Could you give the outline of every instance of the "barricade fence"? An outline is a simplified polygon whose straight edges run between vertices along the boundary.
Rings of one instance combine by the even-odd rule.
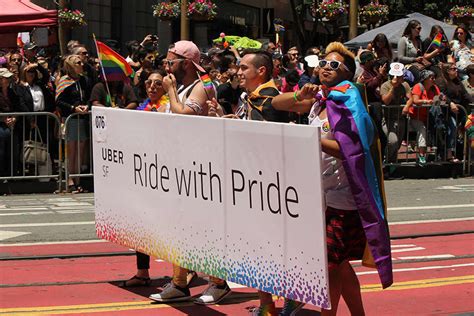
[[[385,139],[385,147],[382,143],[384,165],[389,166],[412,165],[418,164],[423,166],[433,164],[462,163],[463,175],[469,175],[472,162],[471,150],[466,132],[464,128],[468,113],[464,106],[458,105],[458,112],[454,113],[447,105],[441,104],[434,105],[412,106],[415,110],[409,114],[402,113],[404,105],[381,106],[383,112],[381,125]],[[424,156],[424,161],[419,159]]]
[[[14,113],[0,113],[0,181],[16,181],[20,180],[57,181],[58,191],[70,192],[78,186],[82,178],[93,177],[93,162],[91,134],[91,113],[75,113],[65,119],[48,112],[16,112]],[[403,106],[382,106],[381,121],[375,124],[381,127],[386,146],[382,146],[385,166],[420,165],[419,157],[424,154],[427,165],[433,164],[462,163],[464,176],[471,174],[474,151],[463,127],[468,114],[464,106],[460,106],[457,114],[450,112],[448,107],[427,105],[416,108],[426,109],[426,118],[421,110],[410,116],[402,114]],[[15,126],[9,126],[10,118],[16,118]]]
[[[37,179],[40,181],[49,181],[54,178],[58,185],[58,190],[62,179],[62,161],[59,156],[61,151],[61,139],[57,136],[61,126],[60,119],[52,113],[46,112],[15,112],[13,113],[0,113],[0,179],[2,182],[6,180],[16,180]]]

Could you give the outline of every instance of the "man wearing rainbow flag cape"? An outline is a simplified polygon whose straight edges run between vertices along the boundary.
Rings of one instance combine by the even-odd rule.
[[[357,87],[351,81],[355,71],[354,55],[340,43],[332,42],[326,49],[326,57],[319,62],[319,76],[322,86],[307,84],[300,91],[283,94],[274,98],[272,104],[276,109],[309,113],[309,124],[321,127],[322,166],[322,178],[326,204],[326,223],[330,294],[332,310],[322,310],[322,315],[336,315],[339,299],[342,294],[352,315],[363,315],[364,311],[358,278],[348,261],[361,259],[364,265],[377,268],[382,285],[385,289],[393,283],[390,243],[386,214],[386,206],[381,165],[380,144],[373,124]],[[290,304],[284,303],[295,311],[303,305],[296,303]]]

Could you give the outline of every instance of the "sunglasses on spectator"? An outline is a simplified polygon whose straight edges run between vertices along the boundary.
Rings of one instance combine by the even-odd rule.
[[[319,61],[319,67],[321,68],[325,68],[326,65],[329,65],[330,69],[335,70],[339,69],[342,66],[345,70],[349,71],[348,67],[346,65],[339,61],[335,60],[329,60],[331,61],[325,60],[324,59]]]
[[[457,68],[455,67],[450,67],[449,70],[455,70],[456,72]]]
[[[12,59],[11,60],[11,61],[15,62],[19,62],[23,59],[19,58],[14,58]]]
[[[88,52],[84,51],[86,52],[79,52],[79,54],[84,55],[88,55]]]
[[[172,67],[174,63],[186,60],[184,59],[183,59],[177,58],[179,59],[168,60],[164,60],[162,61],[170,67]]]
[[[84,64],[80,61],[79,61],[74,64],[78,65],[82,65]]]
[[[464,35],[466,33],[462,32],[456,32],[456,34],[460,35]]]
[[[160,80],[154,80],[148,79],[145,81],[145,85],[149,87],[153,86],[151,85],[162,86],[162,81]]]

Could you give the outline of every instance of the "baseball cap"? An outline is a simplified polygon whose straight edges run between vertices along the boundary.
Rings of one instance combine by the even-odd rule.
[[[364,64],[370,61],[375,59],[375,56],[371,51],[367,50],[361,53],[359,57],[360,63],[360,64]]]
[[[13,76],[13,73],[11,72],[6,68],[0,68],[0,77],[9,78]]]
[[[308,56],[307,56],[303,59],[307,62],[308,66],[309,67],[314,68],[318,66],[319,60],[318,56],[316,55],[310,55]]]
[[[182,40],[175,43],[174,44],[169,50],[169,52],[173,53],[187,59],[191,60],[195,67],[201,72],[205,72],[205,70],[199,65],[200,59],[200,55],[201,55],[198,47],[191,41]]]
[[[390,66],[389,75],[393,76],[400,77],[404,75],[404,66],[402,63],[394,62],[395,63],[391,63]]]
[[[226,50],[215,47],[212,47],[214,48],[210,48],[207,52],[207,55],[210,56],[217,54],[220,54],[224,52]]]

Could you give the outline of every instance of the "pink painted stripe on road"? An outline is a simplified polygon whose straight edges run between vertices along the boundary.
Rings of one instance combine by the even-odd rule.
[[[412,224],[414,223],[407,224],[399,223],[396,225],[389,225],[390,230],[390,234],[392,237],[396,236],[400,236],[424,234],[443,233],[453,232],[472,231],[474,230],[474,220],[460,220],[458,221],[448,221],[444,222],[442,221],[436,222],[418,223]]]

